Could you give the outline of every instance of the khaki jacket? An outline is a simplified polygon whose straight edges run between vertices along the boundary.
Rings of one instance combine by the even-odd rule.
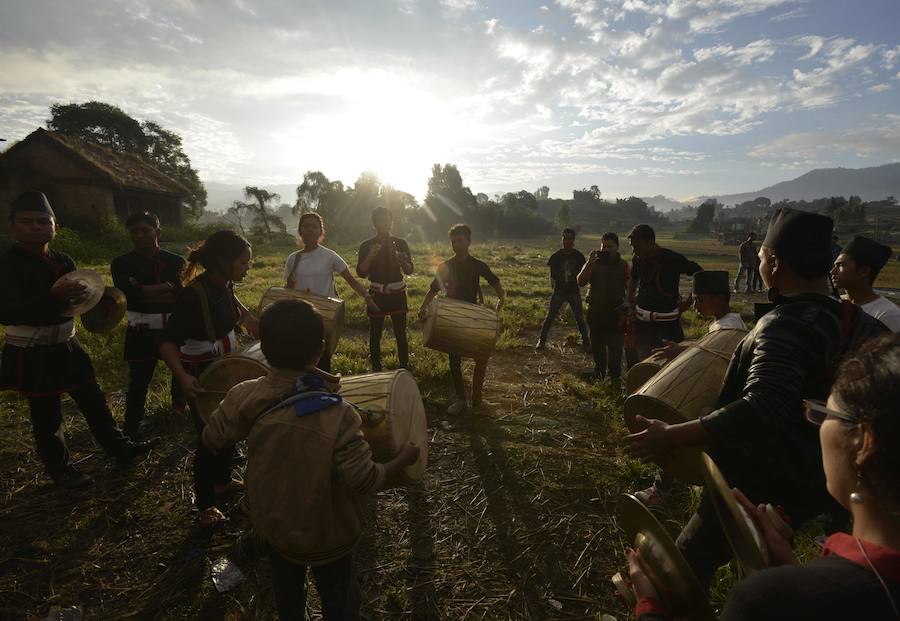
[[[351,405],[344,403],[298,418],[292,406],[261,415],[290,390],[298,374],[294,370],[272,369],[265,377],[243,382],[231,389],[211,416],[202,436],[204,444],[212,450],[222,450],[243,439],[248,438],[248,457],[245,481],[251,518],[255,532],[291,562],[313,566],[329,563],[348,554],[359,539],[363,527],[359,502],[362,495],[374,493],[384,486],[385,467],[372,461],[372,452],[362,433],[360,416]]]

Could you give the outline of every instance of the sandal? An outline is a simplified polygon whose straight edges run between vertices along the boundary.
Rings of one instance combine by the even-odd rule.
[[[224,523],[227,518],[217,507],[209,507],[199,513],[198,520],[199,526],[204,529],[214,528]]]

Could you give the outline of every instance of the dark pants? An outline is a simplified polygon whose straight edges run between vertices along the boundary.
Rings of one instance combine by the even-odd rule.
[[[43,462],[48,475],[54,478],[63,473],[68,465],[69,455],[62,426],[61,395],[28,398],[33,431],[38,454]],[[72,390],[68,393],[78,406],[96,440],[107,454],[114,457],[120,453],[127,440],[117,427],[102,391],[96,381]]]
[[[566,303],[570,305],[578,327],[584,345],[588,345],[590,340],[584,318],[583,307],[580,292],[576,292],[571,294],[562,294],[555,291],[549,301],[548,313],[542,325],[540,336],[540,341],[545,342],[552,324],[559,312]]]
[[[604,316],[598,313],[588,312],[588,318],[594,363],[595,374],[601,378],[607,376],[614,379],[621,377],[622,357],[625,336],[623,329],[618,326],[618,316]]]
[[[188,405],[197,433],[197,445],[192,470],[196,507],[201,512],[215,505],[215,486],[227,484],[231,479],[231,472],[233,447],[224,448],[216,453],[211,452],[202,442],[202,435],[205,425],[198,412],[196,404],[193,400],[189,400]],[[210,365],[212,361],[186,365],[186,370],[197,378]]]
[[[745,275],[745,292],[749,292],[753,290],[754,272],[758,273],[753,264],[740,264],[736,277],[733,284],[733,289],[738,292],[739,288],[739,282],[741,277]]]
[[[653,322],[636,320],[634,324],[635,336],[635,347],[640,360],[645,359],[651,355],[653,350],[664,345],[663,341],[679,342],[685,339],[679,319],[670,321],[659,321]]]
[[[324,621],[342,621],[359,619],[361,598],[352,555],[348,555],[331,563],[311,568],[322,605],[322,616]],[[273,588],[278,614],[281,621],[304,621],[307,592],[306,580],[307,566],[291,562],[271,548],[269,554],[272,572]]]
[[[454,354],[448,354],[449,363],[449,367],[451,378],[455,393],[459,398],[464,400],[466,399],[466,395],[464,379],[462,373],[462,360],[461,356]]]
[[[375,317],[369,316],[369,341],[370,359],[372,370],[377,372],[382,370],[381,355],[381,340],[385,323],[385,316]],[[409,349],[407,335],[407,314],[401,313],[390,315],[392,329],[397,345],[399,365],[402,369],[408,367]]]
[[[752,269],[752,275],[753,275],[751,287],[754,290],[761,291],[763,288],[763,284],[760,272],[759,273],[760,263],[758,260],[754,265]]]
[[[135,361],[129,361],[129,381],[126,396],[125,412],[123,428],[126,434],[137,431],[144,416],[147,393],[158,362],[155,358]],[[173,376],[170,383],[170,393],[172,406],[181,405],[185,402],[180,386]]]

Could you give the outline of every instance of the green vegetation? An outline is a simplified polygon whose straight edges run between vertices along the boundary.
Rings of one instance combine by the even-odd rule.
[[[592,365],[580,351],[574,321],[568,309],[552,331],[547,352],[532,350],[550,295],[546,261],[559,244],[555,236],[534,242],[502,241],[483,243],[477,233],[472,253],[493,267],[508,292],[499,347],[489,366],[483,410],[452,417],[444,413],[451,396],[445,355],[423,348],[419,323],[410,321],[411,363],[428,413],[430,459],[426,479],[418,486],[384,492],[367,504],[371,524],[358,550],[364,609],[374,618],[594,618],[603,611],[625,619],[624,609],[614,596],[607,578],[623,567],[622,543],[614,518],[618,494],[648,485],[654,469],[624,456],[619,447],[624,430],[620,392],[608,382],[586,382],[580,375]],[[267,564],[241,534],[247,526],[234,500],[227,504],[232,522],[214,534],[197,533],[191,508],[191,455],[197,439],[191,422],[169,411],[165,371],[158,369],[147,410],[163,440],[150,456],[126,473],[109,470],[76,411],[67,406],[65,421],[73,461],[97,478],[96,488],[82,495],[61,493],[44,480],[33,446],[26,402],[10,392],[0,396],[0,415],[5,430],[0,445],[1,495],[0,616],[15,618],[45,612],[49,604],[84,606],[86,619],[273,619]],[[121,359],[124,328],[103,336],[85,333],[79,326],[78,337],[88,350],[117,417],[121,417],[127,370]],[[347,303],[346,329],[332,365],[345,375],[368,371],[367,326],[363,303],[340,281],[338,290]],[[268,287],[280,284],[283,259],[294,247],[256,244],[251,273],[236,291],[245,303],[254,306]],[[448,243],[413,245],[417,273],[409,279],[410,307],[417,310],[438,260],[449,255]],[[715,242],[660,240],[663,245],[685,252],[706,268],[734,269],[734,251]],[[225,554],[232,558],[248,577],[233,593],[217,594],[208,575],[209,562]],[[678,511],[662,519],[675,534],[696,498],[685,497]],[[706,325],[691,312],[686,314],[687,337],[702,335]],[[720,604],[734,573],[724,569],[712,599]],[[394,342],[387,334],[383,352],[387,369],[397,366]],[[749,320],[753,298],[737,294],[734,304]],[[347,261],[355,262],[355,246],[334,246]],[[584,251],[600,243],[596,237],[579,237],[577,246]],[[900,272],[892,265],[882,277],[896,286]],[[98,269],[109,283],[108,262],[79,265]],[[810,555],[812,530],[802,547]]]

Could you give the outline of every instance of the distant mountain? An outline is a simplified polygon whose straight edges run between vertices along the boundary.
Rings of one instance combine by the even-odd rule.
[[[207,192],[207,210],[223,213],[230,207],[235,200],[246,201],[243,191],[246,184],[242,185],[236,184],[228,184],[217,182],[203,182]],[[277,184],[271,185],[261,184],[261,187],[281,195],[281,200],[274,207],[281,203],[287,203],[293,205],[296,201],[296,190],[297,184]]]
[[[765,196],[774,202],[784,199],[793,200],[806,200],[834,196],[843,196],[848,198],[852,195],[860,196],[864,201],[882,200],[888,196],[900,197],[900,163],[892,163],[880,166],[857,169],[838,168],[813,170],[792,180],[783,182],[752,192],[715,196],[722,204],[733,205]],[[711,197],[698,197],[690,202],[698,204]]]
[[[658,211],[665,212],[680,208],[688,204],[670,198],[663,195],[658,195],[651,197],[641,197],[648,205],[653,207]]]

